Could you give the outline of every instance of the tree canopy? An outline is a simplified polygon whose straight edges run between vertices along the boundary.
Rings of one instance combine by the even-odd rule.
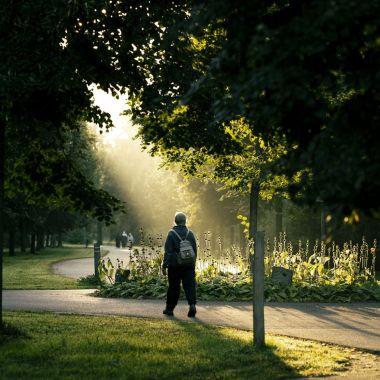
[[[104,2],[104,9],[96,9],[98,22],[92,22],[94,15],[80,20],[80,33],[99,36],[96,45],[113,63],[119,77],[117,84],[128,87],[132,118],[141,125],[141,135],[147,145],[153,145],[153,152],[183,149],[205,149],[212,154],[223,154],[240,151],[241,147],[226,131],[234,121],[244,118],[251,127],[254,134],[270,144],[275,138],[286,140],[287,154],[277,161],[276,170],[290,179],[288,190],[310,204],[322,199],[331,210],[354,216],[358,210],[375,215],[379,209],[379,151],[375,137],[379,114],[379,48],[380,1],[363,2],[355,0],[348,3],[342,0],[278,1],[153,1],[129,1]],[[301,169],[302,175],[297,183],[292,180]]]
[[[378,86],[380,2],[312,0],[306,2],[290,1],[177,1],[108,1],[92,0],[84,2],[46,1],[4,2],[0,25],[2,36],[0,47],[3,63],[0,73],[1,83],[2,122],[22,136],[39,136],[35,152],[42,151],[42,142],[49,146],[50,135],[59,136],[60,128],[72,128],[73,121],[80,119],[92,120],[106,127],[110,125],[109,117],[92,104],[88,84],[96,83],[107,91],[128,90],[131,117],[141,125],[141,137],[154,153],[166,154],[182,159],[179,149],[215,155],[237,154],[245,147],[228,132],[235,121],[244,118],[254,134],[268,144],[281,140],[285,142],[286,154],[281,156],[272,167],[280,175],[288,176],[290,193],[310,203],[321,200],[331,209],[349,215],[358,210],[374,214],[379,210],[378,189],[379,155],[375,135],[379,114]],[[61,167],[42,157],[24,170],[30,174],[42,162]],[[62,164],[59,178],[64,178],[71,168]],[[77,185],[66,192],[74,198],[80,193]],[[292,180],[301,171],[299,181]],[[31,162],[32,153],[24,161]]]
[[[107,77],[111,75],[113,68],[102,63],[91,48],[83,48],[88,38],[71,38],[71,44],[67,45],[67,40],[75,28],[79,15],[86,12],[87,7],[93,8],[102,2],[94,1],[83,3],[60,1],[2,1],[2,11],[0,17],[0,51],[2,63],[0,70],[0,126],[6,140],[7,158],[14,158],[7,163],[9,176],[5,188],[9,197],[13,192],[21,190],[30,200],[39,201],[58,200],[62,205],[91,214],[107,221],[111,220],[113,210],[120,208],[118,200],[94,185],[81,171],[77,164],[79,158],[70,156],[65,148],[68,134],[83,127],[82,121],[92,121],[106,129],[112,125],[110,117],[93,104],[92,93],[88,86],[93,82],[104,84]]]

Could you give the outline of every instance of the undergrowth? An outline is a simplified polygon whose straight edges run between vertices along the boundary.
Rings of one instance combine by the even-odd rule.
[[[272,248],[267,241],[265,260],[265,300],[276,302],[290,301],[295,302],[337,302],[380,301],[380,282],[376,280],[375,264],[376,240],[370,248],[364,238],[361,244],[345,243],[341,249],[335,242],[328,246],[323,242],[316,242],[311,250],[307,241],[304,246],[300,241],[296,250],[286,239],[286,234],[281,234],[280,239],[275,240]],[[122,261],[118,260],[115,266],[110,260],[103,259],[99,266],[99,270],[103,283],[94,295],[106,297],[149,298],[162,299],[166,297],[167,279],[161,274],[162,252],[162,236],[155,240],[150,236],[146,245],[141,244],[142,248],[131,251],[125,265]],[[250,264],[251,258],[235,247],[223,251],[220,245],[218,250],[212,250],[209,236],[205,234],[205,250],[198,250],[197,267],[197,296],[198,300],[248,301],[252,300],[252,281]],[[289,285],[280,284],[271,279],[271,271],[274,266],[279,266],[293,271],[293,282]],[[128,281],[120,281],[121,276],[128,269]]]

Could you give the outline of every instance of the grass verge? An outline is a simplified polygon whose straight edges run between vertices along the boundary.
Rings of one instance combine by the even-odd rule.
[[[78,246],[71,246],[60,248],[47,248],[34,255],[28,254],[13,256],[14,257],[4,256],[4,289],[73,289],[86,286],[79,286],[76,279],[60,276],[53,273],[52,268],[53,264],[63,260],[85,258],[89,258],[93,257],[93,252],[92,248],[86,248]]]
[[[104,379],[250,379],[268,380],[309,376],[318,376],[334,374],[347,368],[352,350],[345,348],[285,337],[271,336],[267,337],[267,348],[259,350],[253,349],[251,332],[175,321],[148,320],[135,318],[86,316],[23,312],[4,312],[4,318],[6,323],[24,334],[7,340],[0,339],[0,378],[8,379],[69,379],[78,378],[99,380]]]

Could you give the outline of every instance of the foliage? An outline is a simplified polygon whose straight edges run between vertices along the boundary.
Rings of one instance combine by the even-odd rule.
[[[231,122],[225,132],[240,146],[239,152],[220,155],[208,153],[205,149],[195,150],[176,149],[174,150],[162,150],[160,153],[166,156],[166,164],[180,163],[180,167],[184,175],[196,177],[207,183],[211,182],[217,185],[218,190],[222,192],[224,198],[238,196],[242,194],[249,194],[251,190],[252,180],[260,184],[260,195],[263,200],[271,200],[276,193],[283,193],[287,185],[287,178],[283,175],[278,175],[274,167],[280,158],[286,154],[285,143],[279,139],[274,139],[268,144],[264,140],[253,135],[252,131],[244,120],[237,120]]]
[[[7,322],[24,331],[29,335],[30,339],[16,339],[0,347],[0,365],[2,369],[2,376],[6,378],[28,379],[33,378],[65,379],[79,377],[91,380],[116,379],[176,379],[180,378],[201,379],[213,377],[220,379],[257,379],[267,380],[305,376],[319,376],[333,374],[347,369],[352,353],[350,349],[308,341],[268,335],[266,349],[254,350],[252,343],[252,332],[206,325],[173,321],[111,316],[92,316],[62,315],[43,313],[6,312],[5,317]]]
[[[286,233],[281,233],[279,239],[274,238],[274,244],[272,250],[268,242],[266,247],[265,268],[266,274],[270,275],[271,267],[278,266],[293,270],[296,281],[318,284],[329,284],[331,285],[343,283],[353,284],[375,279],[376,272],[375,267],[375,263],[377,247],[377,242],[375,238],[371,249],[363,236],[361,244],[353,244],[352,241],[344,243],[342,249],[334,241],[329,244],[316,241],[311,250],[308,240],[303,247],[301,240],[298,243],[298,249],[294,250],[292,243],[286,240]]]
[[[77,281],[78,286],[81,287],[90,288],[98,286],[102,284],[102,281],[97,279],[95,275],[93,274],[82,277],[80,277]]]
[[[126,270],[130,271],[130,278],[138,281],[143,280],[147,277],[154,277],[160,273],[160,268],[162,260],[161,247],[155,247],[143,245],[141,249],[136,248],[130,251],[127,267],[124,267],[124,261],[117,258],[116,267],[109,258],[105,258],[99,262],[98,270],[101,281],[110,283],[111,284],[115,284],[116,275],[121,276],[125,275]],[[144,244],[141,240],[140,243]]]
[[[312,0],[308,2],[258,1],[243,2],[190,0],[186,1],[152,2],[148,0],[141,0],[129,6],[128,12],[124,12],[126,1],[107,3],[102,14],[99,8],[81,17],[77,32],[81,35],[90,35],[99,37],[93,43],[104,59],[118,69],[117,83],[128,88],[129,101],[133,119],[142,126],[140,131],[146,145],[158,153],[168,151],[181,158],[180,148],[194,154],[203,150],[207,153],[224,155],[238,153],[242,147],[228,131],[232,123],[244,118],[255,136],[263,138],[266,143],[279,139],[285,139],[287,152],[274,166],[280,174],[285,175],[290,179],[288,189],[294,196],[302,190],[303,200],[312,204],[321,198],[328,207],[357,220],[360,210],[375,214],[379,206],[377,174],[380,161],[375,136],[379,114],[378,85],[379,49],[380,1],[343,1]],[[297,183],[293,183],[294,175],[302,171]]]
[[[266,302],[274,301],[279,302],[287,301],[298,302],[355,302],[380,301],[380,286],[377,282],[370,281],[365,282],[348,284],[350,283],[324,284],[312,284],[305,282],[297,282],[290,286],[281,286],[277,284],[267,283],[265,289],[265,298]]]
[[[380,285],[376,280],[374,271],[376,244],[370,249],[364,239],[362,245],[346,243],[342,250],[335,244],[328,248],[321,242],[320,250],[317,241],[310,253],[308,241],[304,248],[299,241],[298,252],[293,252],[292,242],[287,242],[285,234],[281,234],[279,241],[275,239],[273,250],[268,243],[266,247],[265,268],[266,275],[265,286],[265,301],[321,302],[380,301]],[[198,250],[197,269],[197,297],[201,300],[244,301],[252,300],[252,278],[250,272],[250,258],[234,246],[224,253],[219,245],[219,249],[212,249],[209,234],[205,234],[206,243],[204,250]],[[135,249],[125,267],[131,270],[131,275],[128,281],[116,284],[114,280],[115,269],[111,261],[102,264],[104,278],[108,278],[108,282],[95,292],[96,296],[135,298],[152,298],[165,299],[167,289],[167,280],[161,273],[162,252],[160,246],[155,246],[153,237],[148,237],[149,245],[140,249]],[[292,286],[285,286],[271,281],[271,270],[274,265],[292,269],[294,273]],[[123,262],[117,260],[118,270],[123,269]]]
[[[75,35],[75,26],[78,16],[86,12],[86,7],[94,7],[101,3],[95,0],[83,4],[61,1],[43,1],[11,2],[4,5],[0,20],[1,37],[0,44],[2,63],[0,70],[0,129],[4,131],[7,151],[7,175],[6,190],[8,194],[21,191],[29,202],[50,203],[54,201],[64,207],[82,211],[110,222],[112,213],[121,206],[117,199],[96,186],[91,180],[82,173],[78,151],[73,152],[68,149],[68,144],[73,143],[73,136],[85,128],[83,121],[92,121],[107,129],[112,125],[111,118],[92,103],[92,91],[87,86],[112,72],[111,68],[99,66],[99,59],[88,49],[83,48],[87,40]],[[70,38],[71,44],[66,44]]]
[[[380,285],[374,282],[369,281],[350,284],[346,283],[328,284],[311,284],[307,282],[296,282],[289,286],[284,286],[266,279],[264,296],[266,302],[355,302],[380,301]],[[197,281],[197,299],[205,301],[251,301],[253,290],[251,277],[247,275],[226,275],[221,273],[213,276],[198,276]],[[110,285],[105,285],[96,291],[94,295],[102,297],[115,297],[145,299],[165,299],[168,285],[165,277],[161,276],[148,276],[139,280],[134,279],[120,284]],[[184,294],[181,292],[181,299],[184,299]]]

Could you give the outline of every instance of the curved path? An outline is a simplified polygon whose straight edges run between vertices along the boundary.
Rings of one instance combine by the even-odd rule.
[[[83,259],[78,259],[61,261],[53,265],[53,272],[59,275],[78,279],[81,277],[85,277],[89,275],[94,274],[94,258],[85,258]],[[117,259],[121,260],[125,263],[129,262],[130,249],[124,248],[117,248],[113,246],[102,246],[101,249],[108,251],[106,258],[110,258],[115,266]]]
[[[265,307],[265,317],[266,331],[270,333],[315,340],[380,352],[380,303],[333,304],[311,303],[267,303]],[[165,302],[161,300],[145,300],[101,298],[91,296],[94,290],[3,290],[3,306],[5,310],[24,310],[87,314],[119,315],[154,318],[168,318],[161,313]],[[200,301],[197,306],[198,312],[195,321],[212,324],[252,330],[252,306],[245,302],[208,302]],[[179,320],[190,321],[187,317],[187,306],[182,300],[175,311],[175,319]]]
[[[367,350],[380,354],[380,303],[327,304],[323,303],[266,303],[265,308],[265,319],[266,331],[270,333],[314,340]],[[52,312],[99,315],[118,315],[153,318],[169,318],[162,314],[164,300],[143,300],[100,298],[91,296],[94,290],[3,290],[3,310],[48,311]],[[198,322],[243,329],[252,330],[252,307],[250,303],[244,302],[206,302],[200,301],[197,306],[198,311],[196,319],[187,319],[187,305],[182,300],[176,309],[174,319],[183,321]],[[77,278],[93,273],[93,259],[79,259],[58,263],[54,268],[56,273],[67,276]],[[380,379],[380,361],[375,357],[368,367],[362,377],[348,375],[350,379]],[[112,247],[103,247],[110,251],[106,257],[110,257],[114,263],[117,257],[126,263],[129,259],[129,250]],[[363,371],[363,365],[359,365],[359,370]]]
[[[197,306],[198,311],[196,319],[187,318],[187,305],[182,301],[175,310],[175,317],[166,317],[161,313],[165,302],[161,300],[142,300],[99,298],[92,296],[93,290],[3,290],[3,310],[45,311],[76,314],[107,315],[117,315],[152,318],[168,318],[176,320],[205,323],[242,329],[252,330],[252,308],[249,303],[199,302]],[[267,303],[265,307],[265,317],[266,331],[270,333],[320,341],[329,343],[338,344],[380,353],[380,303],[330,304]],[[353,365],[351,371],[341,375],[349,379],[373,380],[380,379],[380,361],[377,356],[366,354],[368,357],[353,355]],[[339,379],[342,377],[331,377],[328,379]]]

